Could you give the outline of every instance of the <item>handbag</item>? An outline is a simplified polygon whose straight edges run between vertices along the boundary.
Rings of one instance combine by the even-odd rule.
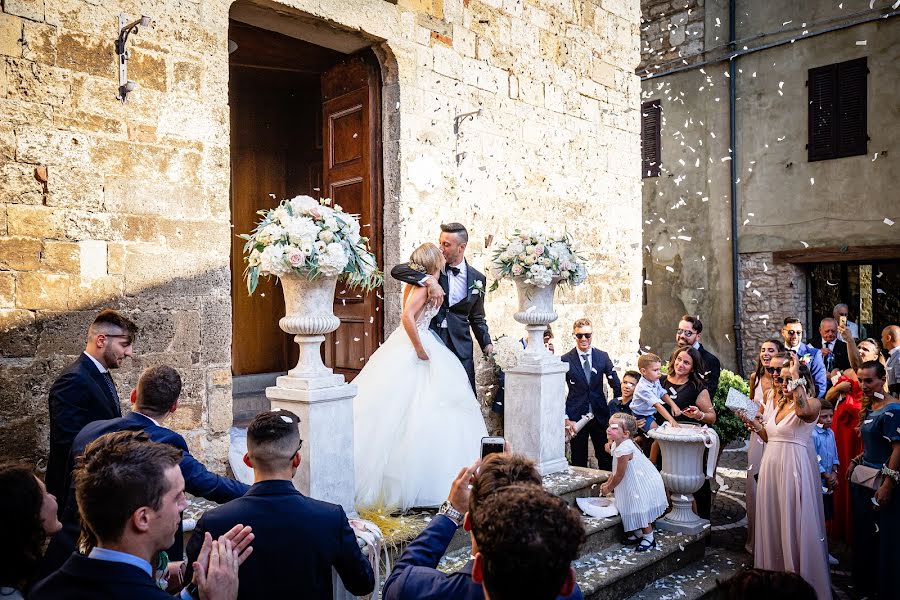
[[[854,467],[850,476],[850,482],[872,490],[877,490],[880,486],[883,480],[884,475],[882,474],[880,469],[869,467],[861,464]]]

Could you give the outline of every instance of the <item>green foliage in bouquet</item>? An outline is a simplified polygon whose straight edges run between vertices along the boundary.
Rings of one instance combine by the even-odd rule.
[[[738,375],[728,370],[722,369],[718,387],[713,402],[717,417],[717,421],[713,426],[719,436],[723,448],[733,441],[746,439],[749,434],[740,418],[724,405],[730,388],[733,388],[749,396],[749,387],[748,382]]]

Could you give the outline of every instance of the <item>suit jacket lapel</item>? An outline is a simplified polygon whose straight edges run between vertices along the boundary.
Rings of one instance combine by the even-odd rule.
[[[91,374],[93,381],[100,389],[103,395],[111,403],[114,409],[118,405],[119,401],[117,397],[113,398],[106,380],[106,375],[100,371],[90,358],[82,354],[82,360]],[[120,411],[114,411],[119,414],[120,414]]]

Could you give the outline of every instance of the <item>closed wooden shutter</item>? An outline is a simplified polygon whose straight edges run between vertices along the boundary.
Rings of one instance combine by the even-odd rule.
[[[836,138],[837,142],[836,157],[842,157],[867,154],[867,75],[868,71],[866,57],[855,60],[837,64],[837,112],[838,116]]]
[[[866,154],[867,150],[867,65],[866,58],[810,69],[807,82],[809,99],[808,128],[808,161],[814,161]]]
[[[641,109],[641,138],[642,160],[642,178],[660,176],[661,150],[661,108],[659,100],[642,103]]]

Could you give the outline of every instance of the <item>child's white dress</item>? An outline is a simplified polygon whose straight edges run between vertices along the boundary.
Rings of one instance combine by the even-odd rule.
[[[625,531],[632,531],[649,525],[668,510],[668,501],[661,475],[647,457],[639,450],[631,439],[627,439],[612,448],[613,464],[613,474],[616,470],[618,457],[630,454],[632,457],[628,464],[626,473],[614,491],[616,506],[620,514]]]

